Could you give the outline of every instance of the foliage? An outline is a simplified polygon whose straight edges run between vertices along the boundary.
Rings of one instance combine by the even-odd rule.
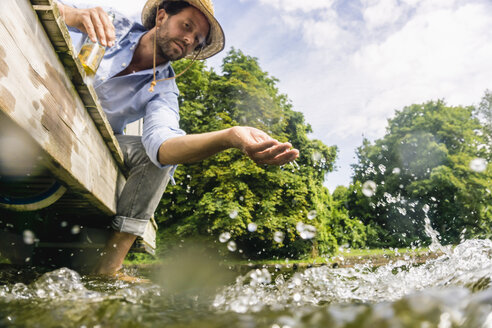
[[[283,167],[257,165],[238,150],[228,150],[195,164],[180,165],[174,175],[177,185],[169,186],[158,209],[157,219],[160,224],[161,238],[171,244],[183,238],[200,236],[217,240],[221,233],[229,232],[243,254],[251,258],[262,258],[276,256],[298,258],[312,254],[333,252],[337,245],[333,229],[333,220],[344,221],[344,217],[327,205],[331,198],[327,190],[322,184],[326,173],[332,170],[337,151],[335,146],[329,147],[318,140],[310,140],[307,135],[312,131],[301,113],[294,111],[286,95],[280,94],[276,86],[277,80],[260,69],[257,59],[244,55],[241,51],[232,49],[223,61],[221,76],[201,63],[197,63],[179,79],[181,126],[188,133],[199,133],[223,129],[238,125],[247,125],[262,129],[280,141],[289,141],[299,150],[301,155],[297,162]],[[300,238],[296,226],[299,221],[315,226],[317,230],[316,237],[310,240]],[[273,240],[274,232],[283,232],[286,236],[281,244]],[[176,71],[181,71],[189,62],[182,61],[175,64]],[[307,214],[315,209],[317,216],[309,221]],[[247,231],[250,223],[257,224],[257,231]],[[341,217],[331,217],[335,214]]]
[[[484,95],[478,107],[474,111],[474,116],[478,118],[482,124],[484,133],[488,139],[488,144],[491,144],[492,140],[492,91],[486,90]]]
[[[406,107],[389,120],[386,135],[372,143],[367,140],[357,149],[358,163],[353,166],[354,170],[353,184],[350,188],[348,204],[351,217],[357,217],[368,226],[368,235],[372,235],[369,243],[376,246],[387,245],[406,245],[426,237],[424,233],[424,219],[426,214],[445,242],[455,243],[464,237],[489,237],[491,233],[492,212],[489,210],[492,171],[490,165],[486,165],[490,159],[486,136],[479,121],[474,115],[475,109],[471,107],[448,107],[442,100]],[[373,195],[363,186],[366,181],[372,181],[378,186]]]

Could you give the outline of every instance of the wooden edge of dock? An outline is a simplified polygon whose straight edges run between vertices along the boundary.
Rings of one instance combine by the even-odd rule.
[[[107,144],[121,170],[126,173],[127,169],[124,164],[123,157],[121,150],[110,125],[99,102],[95,91],[91,83],[87,83],[90,78],[86,74],[79,60],[71,42],[69,32],[61,16],[56,2],[52,0],[30,0],[32,5],[50,40],[56,52],[64,66],[85,107],[90,115],[104,140]]]

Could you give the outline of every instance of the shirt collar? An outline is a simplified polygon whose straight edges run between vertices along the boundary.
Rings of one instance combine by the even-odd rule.
[[[148,30],[143,31],[139,30],[140,31],[130,32],[129,39],[129,40],[131,44],[130,48],[132,51],[132,59],[135,50],[137,46],[144,34],[148,32]],[[168,71],[171,63],[169,60],[167,63],[161,64],[157,66],[156,67],[156,76],[160,76],[167,71]],[[151,68],[149,69],[144,70],[137,72],[133,73],[135,74],[153,74],[153,69]]]

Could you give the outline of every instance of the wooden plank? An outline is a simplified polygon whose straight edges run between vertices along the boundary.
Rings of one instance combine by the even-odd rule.
[[[9,15],[0,15],[0,113],[4,114],[0,119],[5,120],[10,124],[18,126],[29,134],[32,139],[46,154],[45,162],[50,171],[75,193],[79,194],[106,214],[114,214],[116,210],[116,200],[125,181],[116,161],[93,121],[78,93],[67,76],[65,68],[55,55],[52,45],[36,16],[28,0],[1,0],[0,11]]]
[[[111,151],[122,171],[126,173],[126,167],[124,164],[123,155],[104,112],[97,99],[96,93],[80,62],[72,45],[70,36],[67,28],[63,20],[60,16],[58,8],[55,2],[51,0],[31,0],[32,5],[38,16],[55,50],[59,56],[83,103]]]

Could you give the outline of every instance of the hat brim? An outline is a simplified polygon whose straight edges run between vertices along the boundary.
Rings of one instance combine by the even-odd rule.
[[[225,45],[225,36],[222,28],[214,16],[207,7],[204,6],[200,0],[183,0],[199,10],[207,19],[210,25],[210,30],[206,45],[205,45],[196,59],[206,59],[216,54],[224,49]],[[155,12],[157,7],[163,0],[148,0],[147,1],[142,11],[142,24],[149,30],[155,26],[155,22],[152,18],[152,12]],[[185,57],[187,58],[195,58],[199,50],[195,50]],[[181,1],[179,0],[165,0],[163,1]]]

